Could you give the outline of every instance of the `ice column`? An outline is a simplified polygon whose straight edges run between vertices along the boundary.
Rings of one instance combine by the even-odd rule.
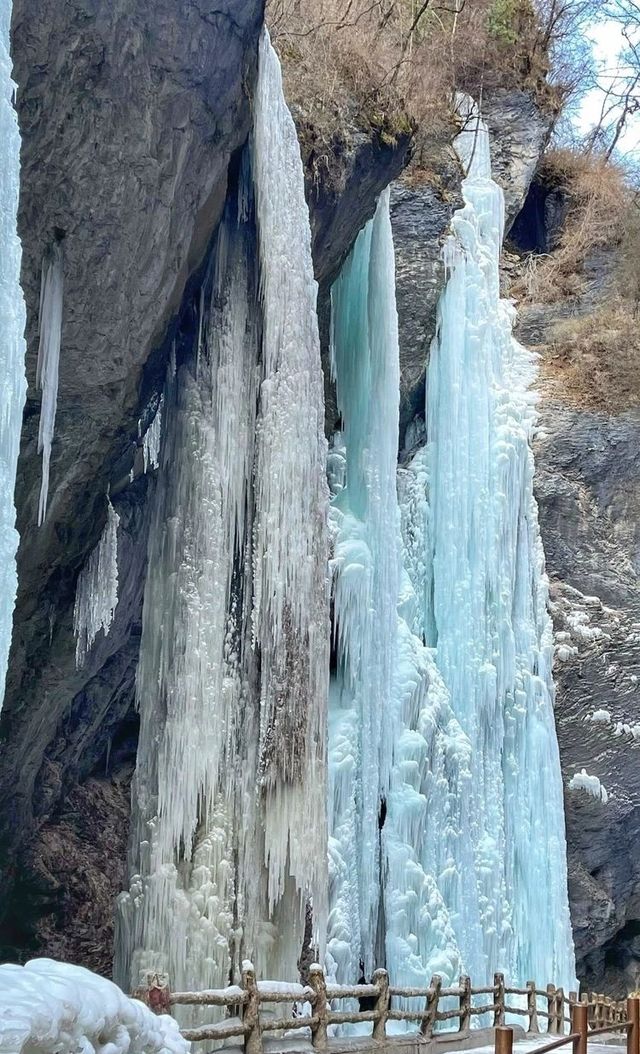
[[[36,378],[36,385],[42,392],[42,397],[38,439],[38,452],[42,454],[42,477],[38,513],[38,525],[42,525],[46,516],[48,496],[51,448],[53,439],[57,404],[59,363],[61,343],[63,299],[63,252],[61,243],[56,241],[51,247],[42,264],[39,322],[40,331]]]
[[[533,457],[529,443],[536,420],[535,399],[529,388],[535,376],[534,357],[512,338],[513,308],[499,297],[499,264],[504,218],[503,193],[491,177],[489,133],[469,99],[460,100],[464,127],[455,144],[467,172],[462,188],[465,205],[455,214],[444,252],[448,278],[438,311],[438,334],[432,347],[427,379],[427,458],[429,507],[426,521],[428,574],[423,581],[426,629],[454,713],[471,743],[471,821],[484,952],[489,971],[499,968],[517,983],[532,978],[551,978],[568,988],[575,987],[575,967],[568,903],[562,786],[553,712],[552,633],[547,607],[547,582],[533,489]]]
[[[332,290],[332,342],[338,403],[344,427],[334,440],[329,463],[333,495],[330,520],[334,537],[333,580],[337,664],[330,690],[329,749],[330,904],[327,957],[330,973],[342,982],[357,979],[361,961],[366,975],[385,958],[396,984],[426,985],[435,971],[450,983],[462,969],[461,947],[478,962],[479,926],[469,822],[470,744],[454,717],[432,652],[423,645],[422,610],[402,563],[410,564],[411,554],[402,546],[396,480],[399,407],[399,359],[393,246],[387,192],[382,195],[374,218],[362,231]],[[402,516],[423,555],[413,563],[424,567],[424,479],[407,478]]]
[[[399,377],[394,285],[394,263],[387,192],[382,196],[374,219],[365,227],[332,290],[332,349],[338,404],[344,422],[345,484],[332,501],[331,520],[334,533],[334,607],[339,665],[330,690],[330,814],[331,917],[328,949],[340,981],[357,980],[360,959],[368,972],[374,965],[381,895],[378,816],[388,770],[388,718],[396,656],[397,601],[399,588],[399,522],[395,481],[398,423]]]
[[[15,526],[14,492],[21,426],[26,387],[24,363],[25,355],[25,305],[20,285],[21,247],[17,233],[20,139],[16,116],[12,102],[15,86],[11,77],[10,40],[11,0],[0,0],[0,144],[3,161],[0,167],[0,707],[3,699],[17,584],[15,557],[19,539]]]
[[[297,132],[283,95],[280,65],[265,29],[261,38],[254,132],[255,183],[263,320],[264,378],[261,385],[256,458],[254,576],[255,601],[252,624],[261,656],[260,717],[260,777],[265,796],[265,851],[269,874],[269,904],[273,907],[289,881],[298,890],[300,927],[304,921],[305,899],[312,890],[317,937],[323,935],[326,910],[326,703],[328,680],[327,484],[326,477],[327,446],[324,435],[324,400],[309,220]]]

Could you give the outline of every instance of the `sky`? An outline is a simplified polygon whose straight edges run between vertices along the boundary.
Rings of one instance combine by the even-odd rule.
[[[625,42],[619,27],[614,21],[604,20],[593,25],[588,32],[588,36],[593,42],[594,55],[601,83],[608,85],[620,64],[619,57]],[[582,132],[588,132],[599,119],[603,98],[603,90],[595,89],[586,94],[582,102],[578,116],[578,123]],[[620,141],[620,155],[640,154],[640,115],[630,119],[627,129]]]

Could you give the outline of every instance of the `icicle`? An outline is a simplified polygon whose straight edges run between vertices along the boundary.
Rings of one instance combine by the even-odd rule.
[[[159,467],[159,458],[162,429],[162,420],[163,398],[161,396],[156,413],[144,436],[143,443],[143,456],[144,472],[146,473],[150,467],[156,469]],[[201,340],[201,335],[199,335],[199,347]]]
[[[63,253],[61,243],[56,241],[43,260],[42,267],[39,321],[40,333],[36,379],[36,385],[42,392],[42,398],[38,439],[38,452],[42,454],[42,477],[38,513],[38,526],[43,523],[46,515],[48,495],[51,448],[54,433],[58,390],[58,376],[61,339],[63,300]]]
[[[107,520],[98,544],[90,555],[78,579],[74,609],[74,631],[76,635],[76,668],[83,666],[87,656],[100,630],[108,634],[118,600],[118,588],[117,535],[120,519],[109,500],[108,505]]]
[[[247,589],[234,578],[234,571],[243,564],[255,428],[257,368],[257,326],[251,226],[239,225],[234,209],[228,207],[218,232],[215,275],[194,340],[193,359],[176,370],[173,355],[165,384],[160,462],[172,467],[159,475],[154,516],[150,531],[137,693],[141,724],[137,764],[132,790],[132,827],[130,849],[130,888],[119,899],[115,976],[123,986],[137,984],[141,970],[168,971],[173,984],[184,989],[222,986],[228,979],[235,936],[234,909],[236,847],[233,838],[236,797],[241,801],[242,766],[238,753],[245,687],[243,677]],[[198,1023],[198,1011],[184,1011],[182,1024]],[[247,770],[255,778],[255,764]]]
[[[10,39],[11,0],[0,0],[0,146],[3,160],[0,166],[0,501],[0,707],[3,698],[11,635],[17,580],[15,557],[19,539],[15,526],[14,491],[26,386],[24,367],[25,349],[24,335],[25,321],[25,305],[20,285],[21,247],[16,228],[18,207],[20,138],[12,98],[16,87],[11,76]]]
[[[328,660],[327,501],[323,384],[316,310],[317,288],[313,273],[309,219],[304,192],[304,178],[296,129],[284,99],[279,62],[265,29],[260,44],[254,135],[256,210],[259,235],[261,289],[264,321],[263,340],[264,376],[260,390],[256,482],[256,517],[254,559],[255,592],[254,633],[261,655],[260,767],[265,796],[265,852],[269,870],[269,899],[273,907],[284,892],[286,875],[290,876],[299,892],[299,921],[302,934],[306,898],[312,894],[318,936],[323,933],[326,897],[326,848],[325,751]],[[290,954],[294,966],[297,956],[293,945]]]

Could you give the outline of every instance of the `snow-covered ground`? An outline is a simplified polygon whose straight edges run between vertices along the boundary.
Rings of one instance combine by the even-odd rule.
[[[156,1016],[139,1001],[128,998],[114,983],[83,968],[46,959],[36,959],[23,966],[8,964],[0,966],[0,1054],[130,1054],[187,1054],[191,1045],[180,1036],[177,1021],[166,1015]]]

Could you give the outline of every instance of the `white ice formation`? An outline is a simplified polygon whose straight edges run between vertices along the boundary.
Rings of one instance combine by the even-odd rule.
[[[107,520],[98,544],[91,553],[78,578],[74,609],[74,630],[76,637],[76,668],[83,666],[87,656],[100,630],[108,634],[118,601],[118,527],[120,518],[108,500]]]
[[[175,1019],[166,1015],[157,1016],[140,1002],[129,998],[112,982],[83,968],[46,959],[31,960],[24,966],[10,964],[0,965],[0,1054],[79,1054],[169,1054],[187,1054],[191,1045],[181,1037]]]
[[[588,774],[584,767],[579,773],[575,773],[571,778],[569,782],[569,789],[573,791],[582,790],[591,796],[599,800],[604,804],[608,803],[609,797],[605,787],[597,776]]]
[[[129,889],[119,900],[116,975],[123,985],[134,984],[145,969],[166,970],[175,989],[224,986],[248,954],[262,977],[292,979],[301,949],[308,900],[312,898],[318,940],[323,933],[326,868],[325,724],[328,668],[327,493],[322,379],[309,225],[297,135],[283,98],[279,64],[265,32],[261,40],[253,148],[245,157],[237,196],[230,196],[220,228],[192,352],[168,372],[164,398],[159,480],[150,535],[137,694],[142,724],[133,794]],[[197,1012],[184,1011],[184,1022],[197,1020]]]
[[[143,463],[145,474],[150,468],[157,469],[159,466],[160,447],[162,432],[162,422],[163,398],[161,397],[154,417],[143,437]]]
[[[464,207],[455,214],[444,252],[448,275],[427,374],[426,444],[399,473],[399,509],[394,487],[398,425],[398,346],[394,296],[393,250],[385,195],[371,224],[362,232],[332,292],[334,366],[343,430],[334,442],[331,460],[336,670],[332,678],[329,725],[330,901],[327,965],[337,980],[352,980],[362,961],[366,973],[384,954],[395,984],[426,985],[434,972],[450,983],[462,969],[481,982],[500,969],[514,982],[551,977],[569,989],[576,982],[568,905],[562,785],[553,713],[552,630],[547,610],[547,583],[533,487],[532,432],[536,422],[533,357],[512,338],[513,308],[499,296],[499,261],[504,219],[503,194],[491,177],[488,131],[467,100],[463,101],[465,127],[455,143],[468,173],[463,183]]]
[[[12,70],[9,45],[12,0],[0,0],[0,141],[3,159],[0,168],[0,708],[2,704],[12,627],[12,618],[17,587],[16,554],[19,539],[15,526],[14,490],[23,410],[26,391],[25,368],[25,304],[20,284],[21,246],[17,233],[20,138],[13,101],[15,86],[11,74]]]
[[[38,525],[42,525],[46,516],[48,498],[51,450],[54,433],[57,404],[59,367],[62,325],[64,269],[62,243],[55,241],[42,261],[40,306],[39,311],[39,342],[36,379],[36,385],[42,392],[38,439],[38,452],[42,454],[42,477],[38,513]]]

